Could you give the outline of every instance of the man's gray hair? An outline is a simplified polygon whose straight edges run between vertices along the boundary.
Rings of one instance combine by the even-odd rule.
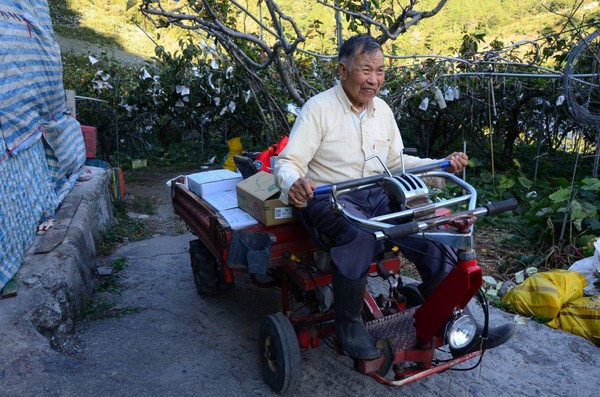
[[[371,54],[376,51],[383,51],[381,46],[372,36],[365,34],[356,35],[349,38],[344,42],[340,48],[338,58],[339,62],[348,65],[356,55],[365,53],[367,54]]]

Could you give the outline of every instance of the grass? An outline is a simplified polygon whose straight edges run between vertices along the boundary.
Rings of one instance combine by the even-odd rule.
[[[112,267],[113,271],[111,275],[105,276],[98,276],[96,280],[94,287],[95,292],[108,292],[113,293],[117,292],[120,288],[120,273],[126,266],[126,258],[121,257],[113,262]]]
[[[102,233],[100,241],[97,247],[97,254],[107,256],[114,251],[118,245],[126,241],[139,241],[150,237],[151,233],[147,224],[142,220],[130,218],[126,213],[130,212],[150,214],[156,213],[153,205],[148,199],[137,199],[130,201],[122,199],[115,201],[116,220],[114,225]]]
[[[136,7],[132,7],[128,11],[126,1],[118,0],[56,0],[49,3],[50,10],[55,32],[59,36],[95,44],[108,48],[114,48],[145,57],[150,57],[154,55],[155,44],[148,36],[155,37],[154,27],[146,22]],[[176,42],[174,35],[166,35],[165,39],[161,40],[161,44],[168,48],[175,48]]]
[[[131,201],[127,204],[127,208],[132,212],[139,214],[143,214],[152,215],[156,214],[156,209],[154,204],[149,199],[145,198],[140,198],[136,197],[136,199]]]
[[[120,317],[127,314],[140,312],[140,308],[130,307],[117,307],[115,303],[105,298],[96,296],[96,298],[89,301],[86,305],[84,312],[84,318],[88,320],[97,320],[105,318]],[[120,272],[126,268],[127,262],[125,257],[118,257],[112,264],[113,273],[108,276],[97,276],[94,288],[95,293],[105,292],[110,293],[115,293],[119,291],[121,287],[120,282]]]
[[[133,313],[137,313],[141,311],[141,309],[133,307],[124,307],[118,308],[114,303],[104,299],[100,299],[92,301],[88,304],[84,313],[84,318],[91,321],[98,320],[109,318],[122,317],[122,316]]]

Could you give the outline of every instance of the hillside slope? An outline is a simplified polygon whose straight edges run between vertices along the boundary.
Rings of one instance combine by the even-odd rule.
[[[115,48],[115,46],[98,44],[92,45],[89,42],[55,35],[56,40],[61,48],[61,52],[63,53],[67,52],[79,55],[90,55],[97,57],[102,53],[107,53],[111,58],[119,61],[124,64],[139,64],[151,61],[151,59],[145,56]]]
[[[459,47],[465,33],[485,33],[487,42],[498,40],[508,43],[524,39],[537,39],[544,28],[557,28],[567,24],[566,15],[570,14],[574,4],[579,4],[577,18],[593,16],[600,13],[599,2],[590,0],[449,0],[439,14],[416,25],[396,41],[398,54],[430,53],[451,54],[454,48]],[[95,43],[147,57],[153,56],[155,41],[172,50],[177,49],[177,35],[182,33],[176,29],[160,31],[160,41],[154,26],[144,20],[136,6],[127,9],[127,2],[120,0],[93,1],[87,0],[54,0],[49,2],[56,33],[62,37]],[[280,7],[295,18],[304,29],[315,20],[320,20],[326,25],[333,23],[333,10],[317,4],[315,0],[278,0]],[[440,0],[422,0],[417,7],[422,10],[430,8]],[[246,24],[248,19],[239,19],[240,24]],[[321,28],[327,32],[333,33],[333,29]],[[250,7],[256,7],[255,3],[250,2]],[[400,6],[405,0],[399,0]]]

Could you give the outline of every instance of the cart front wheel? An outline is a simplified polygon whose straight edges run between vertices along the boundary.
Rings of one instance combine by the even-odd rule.
[[[272,390],[278,393],[282,393],[294,389],[297,385],[301,372],[301,363],[300,350],[296,335],[293,327],[289,320],[281,313],[277,313],[266,317],[261,325],[259,336],[259,350],[263,379],[270,386]]]

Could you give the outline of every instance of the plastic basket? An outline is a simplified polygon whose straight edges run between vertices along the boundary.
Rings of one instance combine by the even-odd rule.
[[[97,127],[81,125],[81,130],[83,135],[85,148],[86,152],[86,158],[96,158],[97,132]]]

